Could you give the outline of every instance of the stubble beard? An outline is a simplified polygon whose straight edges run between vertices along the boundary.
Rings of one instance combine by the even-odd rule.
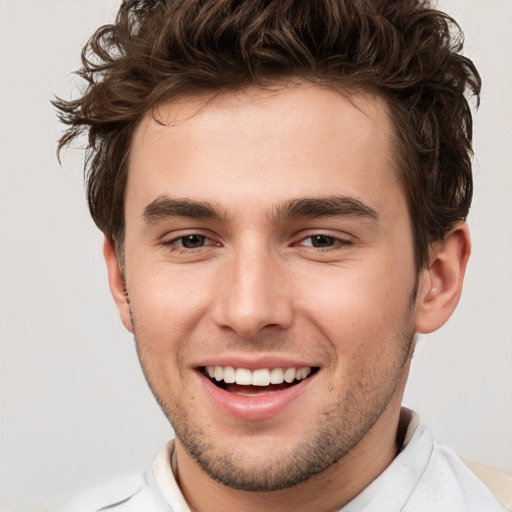
[[[140,362],[147,381],[159,405],[173,427],[177,438],[189,454],[211,478],[230,488],[255,492],[271,492],[295,486],[330,468],[354,448],[367,434],[381,416],[396,393],[399,385],[407,376],[415,342],[415,334],[411,320],[417,291],[415,287],[401,332],[397,334],[395,341],[400,348],[401,357],[392,368],[388,368],[384,379],[385,387],[372,385],[372,369],[366,369],[366,378],[353,382],[348,391],[340,395],[337,401],[317,413],[319,420],[316,425],[305,433],[302,441],[289,451],[282,453],[247,453],[241,450],[231,453],[217,446],[207,431],[189,419],[187,411],[179,399],[172,403],[160,394],[152,383],[151,374],[142,353],[140,341],[137,337],[133,315],[132,322]]]
[[[404,372],[395,375],[386,392],[378,397],[361,395],[357,392],[358,384],[352,387],[350,393],[344,396],[330,409],[321,410],[317,414],[319,420],[315,427],[305,432],[302,441],[289,451],[281,454],[276,452],[255,454],[242,452],[228,453],[219,449],[210,442],[208,434],[200,428],[192,426],[184,412],[176,414],[170,412],[167,416],[174,428],[177,437],[189,454],[210,477],[228,487],[245,491],[260,492],[275,491],[295,486],[325,471],[351,451],[368,433],[383,413],[394,395]],[[407,346],[413,346],[413,333],[409,336]],[[403,370],[408,372],[408,362]]]

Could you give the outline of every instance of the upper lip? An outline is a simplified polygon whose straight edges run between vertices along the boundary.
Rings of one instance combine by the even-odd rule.
[[[226,355],[206,357],[198,361],[193,367],[200,368],[210,366],[218,366],[225,367],[230,366],[236,368],[245,368],[249,370],[255,370],[265,368],[292,368],[315,367],[319,367],[319,363],[306,359],[301,359],[294,357],[271,355],[267,354],[257,355],[252,354],[248,355],[241,354],[237,355]]]

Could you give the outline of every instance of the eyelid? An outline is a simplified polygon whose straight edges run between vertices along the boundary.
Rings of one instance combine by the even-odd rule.
[[[347,233],[334,232],[327,229],[309,229],[298,233],[294,240],[293,245],[300,245],[304,241],[312,238],[316,236],[321,236],[332,239],[342,245],[347,245],[355,243],[355,237]]]
[[[163,235],[160,239],[160,244],[165,247],[169,247],[174,246],[178,249],[182,249],[186,251],[192,251],[193,249],[189,249],[176,244],[181,240],[191,236],[196,236],[204,238],[206,243],[202,246],[194,249],[197,250],[211,246],[219,246],[221,245],[213,234],[200,229],[183,229]]]
[[[347,246],[355,243],[355,237],[346,233],[334,233],[330,230],[314,229],[308,229],[296,234],[291,244],[293,246],[300,246],[315,249],[322,249],[322,247],[315,247],[311,244],[304,244],[304,241],[309,240],[316,236],[320,236],[332,239],[335,243],[331,246],[324,247],[324,250],[331,249],[335,249],[341,246]],[[187,229],[179,230],[163,235],[160,239],[160,245],[167,247],[171,246],[188,251],[193,251],[193,248],[188,248],[178,245],[179,241],[190,236],[197,236],[205,239],[205,245],[194,249],[198,250],[212,246],[221,246],[223,245],[213,233],[200,229]]]
[[[339,250],[347,247],[353,245],[353,241],[342,238],[329,235],[325,235],[311,235],[303,238],[297,245],[313,250],[320,251]],[[319,245],[315,246],[313,242],[307,244],[303,243],[306,240],[314,238],[316,236],[322,236],[326,238],[332,239],[333,244],[324,246]]]

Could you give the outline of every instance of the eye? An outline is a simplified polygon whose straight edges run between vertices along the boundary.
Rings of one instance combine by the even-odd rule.
[[[213,237],[207,235],[190,230],[188,233],[185,231],[176,231],[173,233],[168,233],[169,238],[160,241],[160,245],[166,255],[172,261],[184,263],[202,261],[209,259],[217,254],[217,249],[223,245]]]
[[[184,248],[191,249],[199,248],[204,246],[208,240],[206,236],[195,234],[184,236],[173,241],[180,246]]]
[[[323,234],[317,234],[306,237],[300,241],[299,245],[315,248],[326,249],[338,247],[351,244],[350,240],[344,240],[337,237],[332,236]]]
[[[305,245],[310,245],[313,247],[320,248],[331,247],[335,245],[337,241],[337,239],[331,236],[319,234],[320,235],[314,235],[309,237],[305,239],[311,242]]]
[[[218,245],[215,241],[209,238],[208,236],[196,233],[192,233],[185,235],[162,241],[162,245],[175,252],[189,252],[200,249],[205,248],[209,246]]]

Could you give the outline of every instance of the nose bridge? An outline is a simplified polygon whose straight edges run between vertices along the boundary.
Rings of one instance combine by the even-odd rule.
[[[215,321],[219,326],[231,328],[241,336],[252,337],[265,327],[287,328],[291,322],[292,316],[291,303],[283,285],[282,267],[279,257],[267,243],[254,237],[247,239],[238,243],[231,256],[225,263],[224,270],[219,276],[222,281],[221,290],[215,309]]]

